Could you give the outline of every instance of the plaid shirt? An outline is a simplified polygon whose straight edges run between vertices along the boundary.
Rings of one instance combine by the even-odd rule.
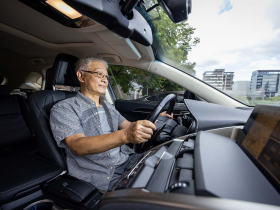
[[[102,135],[103,133],[101,126],[98,110],[94,101],[78,92],[76,96],[62,101],[54,105],[51,110],[50,121],[52,131],[55,139],[59,147],[64,148],[66,152],[66,159],[69,175],[73,176],[91,183],[99,189],[106,191],[113,176],[115,169],[115,167],[112,161],[109,151],[103,152],[98,154],[79,156],[69,148],[64,139],[69,136],[80,133],[82,133],[86,136],[93,136]],[[125,119],[115,108],[114,106],[100,98],[100,102],[104,108],[109,125],[112,131],[117,131],[119,126]],[[126,145],[121,145],[121,151],[125,154],[130,154],[135,151]]]

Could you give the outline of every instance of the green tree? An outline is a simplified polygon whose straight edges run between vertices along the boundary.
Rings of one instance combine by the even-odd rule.
[[[188,61],[187,57],[190,50],[191,52],[192,47],[199,43],[200,41],[199,37],[192,38],[193,33],[194,35],[195,28],[191,27],[187,21],[183,21],[179,23],[175,24],[171,21],[169,17],[164,13],[162,8],[160,6],[159,12],[161,19],[160,21],[154,21],[150,23],[154,36],[154,41],[153,45],[155,49],[156,57],[159,59],[192,75],[195,75],[195,71],[194,68],[196,64],[195,62],[192,63]]]
[[[175,91],[179,90],[183,90],[183,88],[176,84],[172,82],[171,82],[164,78],[151,73],[144,70],[132,67],[120,66],[110,66],[108,71],[109,75],[113,76],[113,79],[111,81],[112,86],[114,87],[118,84],[119,84],[123,92],[127,94],[129,93],[129,90],[133,90],[134,88],[133,83],[140,85],[141,85],[144,90],[148,89],[149,94],[152,94],[161,91],[168,91],[172,90]]]

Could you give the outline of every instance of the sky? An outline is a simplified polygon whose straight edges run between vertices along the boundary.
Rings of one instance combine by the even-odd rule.
[[[250,80],[253,71],[258,70],[280,70],[280,0],[192,0],[192,12],[189,16],[188,23],[196,29],[192,37],[200,37],[200,43],[192,47],[192,51],[189,52],[188,60],[197,64],[195,68],[197,77],[202,79],[202,74],[206,71],[212,71],[215,69],[224,69],[228,72],[235,72],[235,77],[234,81],[245,80]]]

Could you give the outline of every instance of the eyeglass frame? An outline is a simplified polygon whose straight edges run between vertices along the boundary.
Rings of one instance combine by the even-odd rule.
[[[95,77],[100,78],[106,78],[108,82],[109,80],[110,82],[110,77],[111,79],[110,75],[105,75],[104,73],[100,72],[96,72],[84,70],[79,70],[81,71],[93,74]],[[102,73],[102,77],[97,76],[99,75],[97,74]]]

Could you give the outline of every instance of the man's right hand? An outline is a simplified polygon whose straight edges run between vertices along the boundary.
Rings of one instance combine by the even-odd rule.
[[[126,136],[128,143],[137,144],[143,143],[148,141],[151,137],[153,133],[153,130],[156,130],[156,126],[151,122],[147,120],[138,120],[140,121],[132,122],[130,125],[126,130]]]

